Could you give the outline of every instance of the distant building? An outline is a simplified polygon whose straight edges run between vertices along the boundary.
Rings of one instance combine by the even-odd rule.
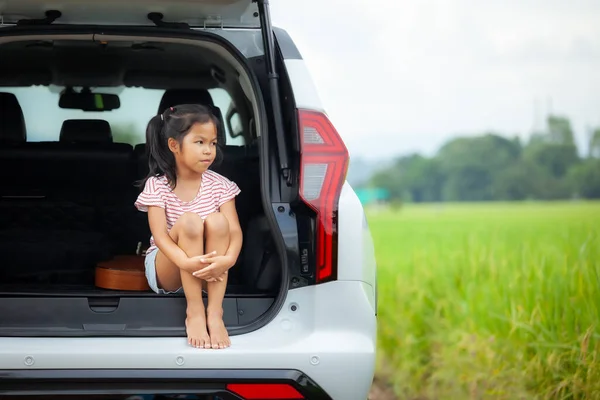
[[[363,206],[379,204],[386,203],[389,201],[390,196],[389,192],[385,189],[381,188],[359,188],[355,190],[357,195]]]

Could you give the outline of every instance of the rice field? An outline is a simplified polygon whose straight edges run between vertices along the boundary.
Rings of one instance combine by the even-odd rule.
[[[379,347],[378,376],[388,379],[399,399],[599,399],[600,392],[600,203],[569,202],[565,203],[542,203],[409,205],[391,210],[368,210],[368,219],[374,238],[378,265],[379,321]]]

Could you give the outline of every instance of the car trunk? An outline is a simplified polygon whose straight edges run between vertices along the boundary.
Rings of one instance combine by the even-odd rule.
[[[150,235],[146,214],[137,211],[133,204],[140,190],[134,183],[145,175],[147,166],[144,144],[102,143],[21,142],[17,140],[0,145],[0,170],[4,172],[0,208],[0,335],[19,336],[183,336],[186,303],[182,294],[159,295],[149,290],[139,291],[106,290],[96,286],[95,275],[97,265],[121,256],[142,260]],[[61,26],[59,36],[49,21],[26,27],[3,28],[0,32],[0,58],[9,61],[0,66],[1,86],[47,85],[58,81],[76,85],[78,79],[110,85],[174,88],[202,87],[209,80],[245,100],[235,104],[248,139],[243,146],[224,146],[224,162],[211,168],[237,183],[243,191],[236,201],[244,236],[244,244],[238,261],[231,271],[224,303],[224,319],[231,335],[242,333],[258,328],[277,313],[287,286],[285,257],[281,257],[283,240],[274,215],[271,194],[276,191],[277,179],[265,186],[269,165],[282,161],[271,156],[262,160],[261,154],[275,154],[268,150],[266,109],[260,99],[269,99],[269,89],[260,75],[236,49],[218,35],[166,26],[161,32],[145,27],[89,26],[91,10],[79,7],[83,2],[65,2],[71,22],[78,17],[85,26]],[[0,10],[6,15],[18,16],[20,22],[44,19],[40,1],[8,2],[8,7],[17,4],[14,10]],[[228,0],[219,24],[247,17],[247,2]],[[205,10],[205,2],[199,1],[199,13],[218,10],[218,0]],[[13,107],[3,109],[4,124],[9,113],[19,111]],[[204,61],[194,65],[196,52]],[[109,1],[111,7],[119,7],[119,3]],[[122,23],[131,23],[122,14]],[[171,14],[181,18],[174,8]]]

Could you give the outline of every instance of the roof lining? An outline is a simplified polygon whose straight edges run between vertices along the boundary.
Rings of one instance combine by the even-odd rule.
[[[41,35],[7,36],[0,37],[0,55],[2,51],[1,45],[12,42],[27,41],[55,40],[84,41],[128,42],[133,41],[179,44],[200,47],[207,50],[218,56],[223,62],[218,66],[226,72],[227,82],[222,87],[228,91],[231,91],[230,87],[237,85],[241,86],[243,92],[250,102],[252,109],[251,114],[255,121],[255,126],[261,126],[262,121],[260,121],[261,115],[258,105],[258,99],[252,88],[251,80],[244,68],[240,63],[228,50],[216,43],[194,39],[175,38],[163,37],[152,37],[121,35],[95,34],[63,34],[55,35],[45,34]],[[260,136],[260,131],[257,129],[257,135]],[[239,112],[245,114],[240,108]]]

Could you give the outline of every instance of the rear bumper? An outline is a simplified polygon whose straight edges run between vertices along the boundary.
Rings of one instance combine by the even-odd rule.
[[[307,376],[298,371],[285,370],[195,370],[186,370],[8,370],[0,371],[0,395],[21,396],[47,395],[52,396],[85,396],[110,394],[110,398],[124,398],[135,395],[194,395],[204,397],[217,396],[221,399],[243,399],[244,389],[260,386],[267,394],[270,389],[288,392],[289,398],[301,398],[297,394],[306,399],[332,399]]]
[[[376,318],[371,300],[373,287],[359,281],[337,281],[320,285],[290,290],[279,314],[266,326],[250,333],[231,337],[232,347],[222,350],[196,349],[188,346],[185,338],[132,338],[110,337],[60,338],[30,338],[0,337],[0,385],[7,375],[8,370],[33,372],[37,370],[122,370],[137,370],[141,373],[150,373],[154,370],[185,374],[189,371],[240,371],[273,370],[298,371],[308,377],[334,400],[366,400],[374,373],[376,349]]]

